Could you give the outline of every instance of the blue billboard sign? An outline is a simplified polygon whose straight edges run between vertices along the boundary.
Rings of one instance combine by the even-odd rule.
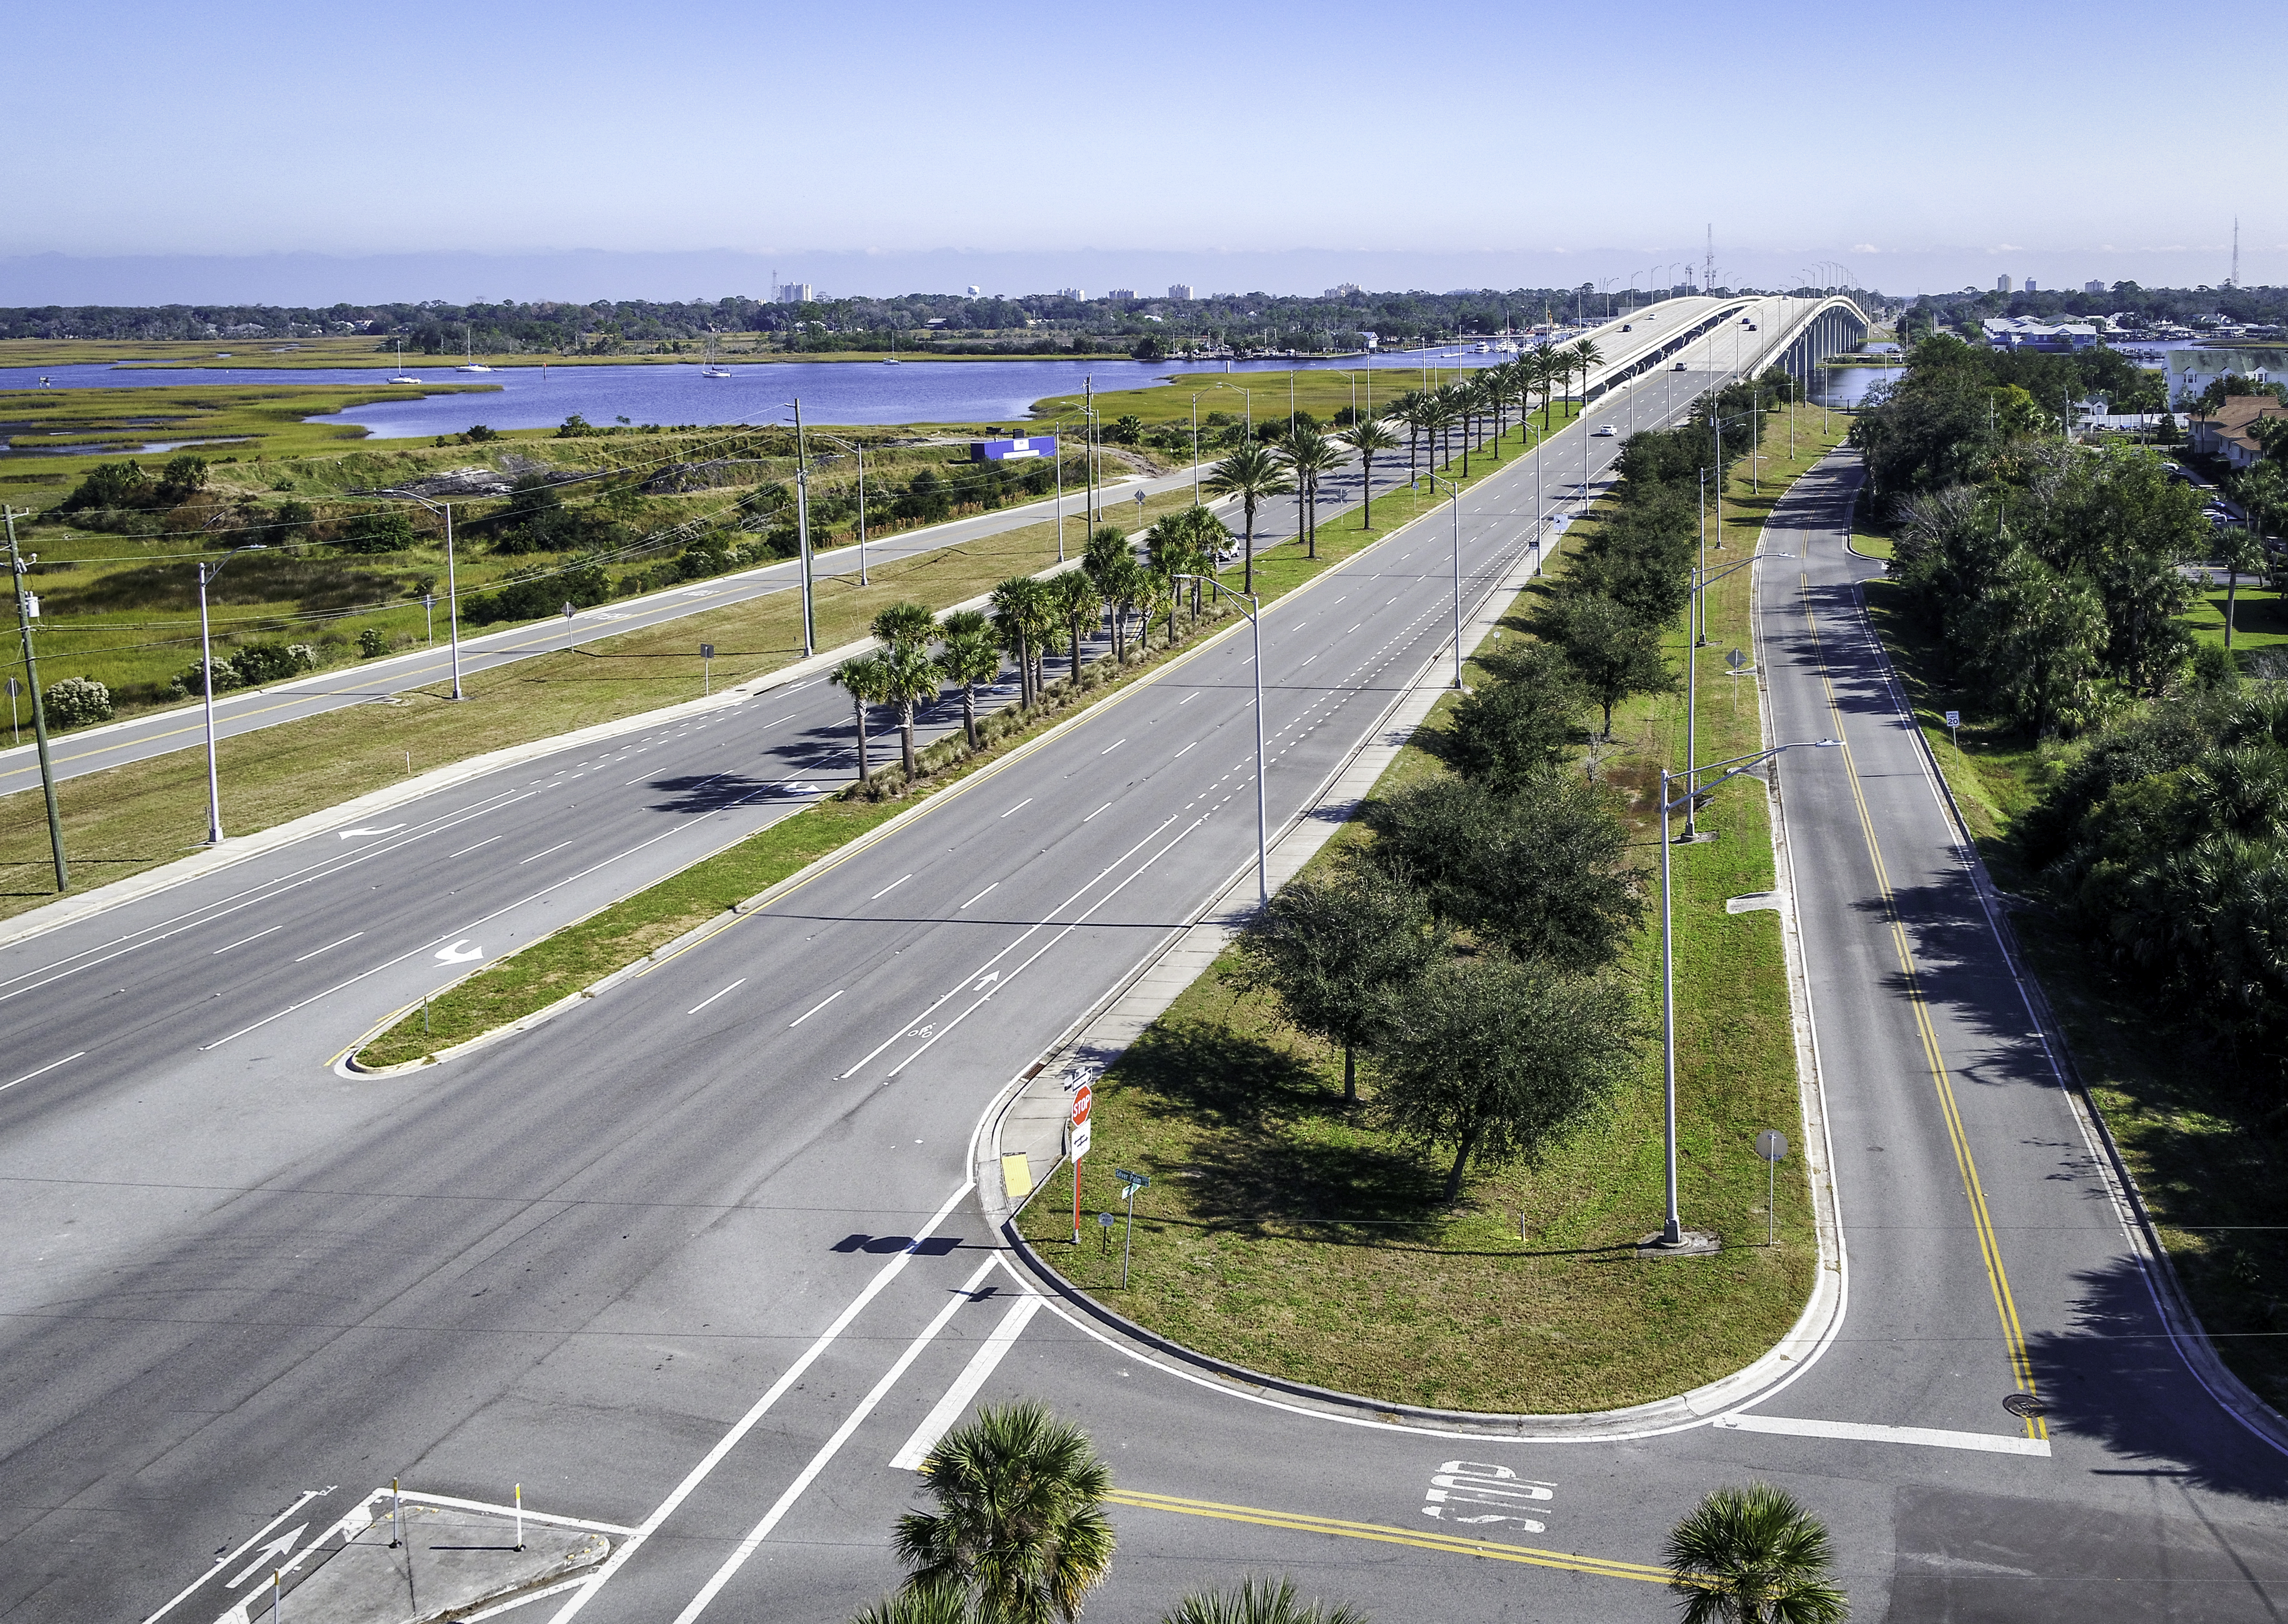
[[[1017,460],[1055,456],[1059,448],[1055,436],[1033,436],[970,441],[970,460],[974,461]]]

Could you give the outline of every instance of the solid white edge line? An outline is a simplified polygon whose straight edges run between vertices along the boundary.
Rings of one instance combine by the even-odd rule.
[[[401,1491],[401,1498],[408,1503],[494,1513],[505,1517],[515,1515],[519,1509],[512,1503],[490,1502],[407,1489]],[[563,1515],[541,1512],[527,1507],[520,1512],[527,1521],[624,1536],[636,1531],[624,1525]],[[377,1489],[377,1495],[387,1492]]]
[[[1736,1413],[1715,1418],[1715,1428],[1776,1435],[1861,1442],[1881,1442],[2047,1458],[2053,1454],[2049,1440],[2014,1436],[1985,1434],[1948,1430],[1777,1417]]]
[[[840,997],[846,989],[838,989],[788,1024],[790,1029],[798,1026]]]
[[[700,1004],[687,1011],[687,1015],[695,1015],[719,999],[743,985],[749,978],[743,977],[703,1001]]]
[[[0,1089],[12,1088],[23,1081],[29,1081],[71,1061],[83,1057],[89,1051],[82,1050],[50,1063],[0,1086]]]
[[[955,1293],[841,1423],[676,1619],[675,1624],[692,1624],[758,1548],[926,1348],[934,1341],[958,1310],[972,1301],[973,1292],[999,1260],[997,1253],[981,1263],[965,1285]]]
[[[928,1237],[974,1189],[973,1182],[966,1179],[915,1234],[906,1248],[890,1260],[810,1345],[719,1439],[655,1510],[615,1549],[587,1585],[552,1618],[551,1624],[568,1623],[719,1464],[909,1263],[920,1241]]]
[[[584,1573],[576,1577],[516,1596],[474,1612],[464,1615],[464,1624],[478,1624],[479,1620],[489,1620],[523,1605],[584,1586],[591,1582],[592,1575]]]
[[[1021,1296],[973,1356],[965,1368],[889,1462],[894,1470],[918,1470],[930,1452],[967,1409],[1007,1351],[1013,1347],[1035,1313],[1046,1304],[1040,1295],[1029,1292]]]

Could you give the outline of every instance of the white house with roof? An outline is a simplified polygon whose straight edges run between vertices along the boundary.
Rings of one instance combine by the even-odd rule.
[[[2288,376],[2288,346],[2244,346],[2203,345],[2170,351],[2167,357],[2167,399],[2177,408],[2190,403],[2228,373],[2254,383],[2262,384]]]

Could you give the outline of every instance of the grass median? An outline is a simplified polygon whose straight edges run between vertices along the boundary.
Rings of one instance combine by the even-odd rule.
[[[1060,1168],[1021,1216],[1023,1231],[1076,1286],[1183,1344],[1268,1374],[1397,1402],[1474,1411],[1547,1413],[1610,1408],[1674,1394],[1738,1369],[1772,1345],[1802,1311],[1818,1260],[1799,1143],[1777,1182],[1777,1246],[1766,1247],[1767,1173],[1752,1143],[1769,1126],[1801,1140],[1792,1024],[1777,915],[1727,913],[1727,898],[1772,889],[1774,874],[1765,792],[1745,779],[1719,792],[1703,819],[1717,840],[1674,849],[1680,1199],[1687,1225],[1718,1232],[1725,1247],[1716,1256],[1639,1262],[1633,1249],[1662,1220],[1662,1068],[1656,1042],[1630,1083],[1537,1164],[1480,1171],[1458,1208],[1442,1205],[1442,1161],[1410,1149],[1343,1108],[1339,1053],[1285,1026],[1268,997],[1241,993],[1229,954],[1186,992],[1098,1084],[1080,1192],[1084,1234],[1074,1244],[1072,1170]],[[1752,751],[1761,738],[1754,693],[1720,661],[1728,647],[1749,648],[1750,570],[1711,589],[1708,648],[1698,666],[1701,759]],[[1624,705],[1598,772],[1627,790],[1647,878],[1658,853],[1655,793],[1660,766],[1681,762],[1685,703],[1679,693]],[[1826,448],[1798,421],[1798,456],[1766,459],[1761,496],[1751,493],[1744,467],[1726,494],[1727,529],[1740,557],[1781,491]],[[1122,1211],[1114,1171],[1146,1171],[1155,1181],[1139,1200],[1128,1285],[1121,1287],[1120,1234],[1094,1216]],[[1653,909],[1624,962],[1651,1024],[1658,1015],[1658,916]],[[1381,791],[1446,769],[1418,737],[1384,774]],[[1544,587],[1521,593],[1504,622],[1504,637],[1528,635]],[[1369,834],[1352,824],[1316,862]],[[1680,677],[1685,634],[1680,620],[1669,642]],[[1445,725],[1442,701],[1424,731]]]
[[[646,954],[868,832],[902,808],[894,804],[831,801],[804,810],[727,850],[532,944],[458,984],[425,1008],[409,1014],[358,1051],[359,1062],[371,1066],[403,1064],[512,1023],[642,957]],[[1277,600],[1407,522],[1406,503],[1385,499],[1378,527],[1323,525],[1315,561],[1294,538],[1268,546],[1256,555],[1256,582],[1265,603]],[[1070,703],[1045,708],[1032,725],[1004,737],[953,771],[925,780],[914,793],[933,795],[987,765],[1031,733],[1072,712]],[[1148,659],[1135,660],[1112,681],[1074,697],[1080,707],[1091,706],[1152,669],[1168,653],[1156,641]],[[879,606],[871,602],[858,614],[858,626]],[[1202,622],[1200,632],[1212,631],[1225,615]],[[677,634],[687,643],[697,635],[681,624]],[[1188,491],[1158,503],[1188,503]],[[1473,474],[1481,479],[1496,466],[1489,462]],[[906,594],[891,590],[882,602]]]

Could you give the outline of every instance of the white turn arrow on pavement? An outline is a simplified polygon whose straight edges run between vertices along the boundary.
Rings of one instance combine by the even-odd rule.
[[[465,938],[437,952],[436,958],[439,963],[449,963],[473,961],[484,955],[481,946],[471,945]]]
[[[401,830],[406,825],[402,823],[380,828],[360,828],[339,831],[338,838],[380,836]]]
[[[997,970],[989,973],[975,984],[972,990],[981,991],[997,982],[1000,979],[1000,972]]]
[[[238,1575],[228,1581],[226,1588],[235,1588],[255,1575],[274,1570],[279,1559],[289,1554],[309,1525],[306,1522],[271,1541]]]

